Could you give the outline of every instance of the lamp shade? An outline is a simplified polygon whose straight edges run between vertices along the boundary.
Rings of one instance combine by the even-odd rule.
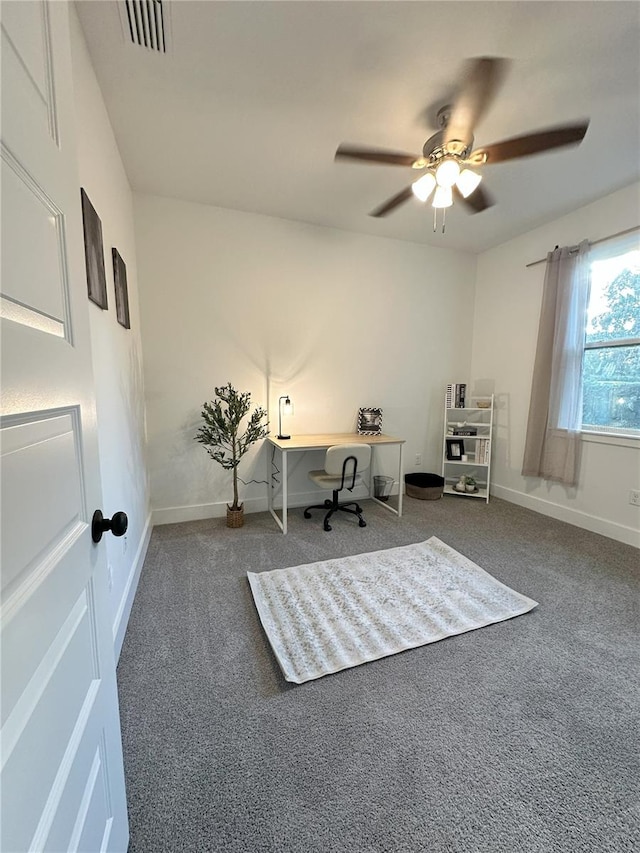
[[[460,168],[458,163],[452,159],[444,159],[438,166],[436,170],[436,179],[438,186],[445,188],[451,188],[456,182],[460,174]]]
[[[436,180],[433,174],[428,172],[412,184],[412,191],[414,194],[420,201],[425,202],[432,192],[436,184]]]
[[[477,187],[482,180],[482,176],[468,169],[464,169],[460,174],[456,181],[456,186],[464,198],[467,198]]]
[[[282,418],[283,414],[289,415],[293,412],[293,407],[289,395],[284,395],[279,398],[278,405],[278,422],[279,430],[277,436],[278,439],[290,439],[290,435],[283,432],[282,427]]]
[[[444,208],[452,206],[453,200],[451,187],[437,186],[432,204],[433,208]]]

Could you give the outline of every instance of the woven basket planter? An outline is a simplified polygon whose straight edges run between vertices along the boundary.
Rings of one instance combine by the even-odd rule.
[[[226,515],[226,521],[227,527],[234,528],[241,528],[244,524],[244,509],[242,504],[237,510],[231,509],[227,504]]]

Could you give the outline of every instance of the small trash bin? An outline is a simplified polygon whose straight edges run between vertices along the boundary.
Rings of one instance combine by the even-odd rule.
[[[374,497],[379,500],[384,502],[388,501],[391,493],[391,489],[394,481],[392,477],[380,475],[374,475]]]
[[[425,500],[435,500],[442,497],[444,489],[444,478],[435,474],[418,472],[405,475],[405,491],[407,496],[418,499]]]

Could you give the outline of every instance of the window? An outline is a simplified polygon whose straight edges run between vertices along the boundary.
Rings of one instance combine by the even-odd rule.
[[[583,407],[582,426],[584,430],[605,433],[617,433],[640,436],[640,243],[637,231],[621,238],[594,246],[590,251],[590,291],[587,315],[583,372]]]

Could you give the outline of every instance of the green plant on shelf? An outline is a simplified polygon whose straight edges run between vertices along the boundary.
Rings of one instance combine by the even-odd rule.
[[[466,493],[474,493],[478,491],[478,488],[476,480],[473,476],[462,474],[457,483],[455,483],[453,487],[455,491]]]

